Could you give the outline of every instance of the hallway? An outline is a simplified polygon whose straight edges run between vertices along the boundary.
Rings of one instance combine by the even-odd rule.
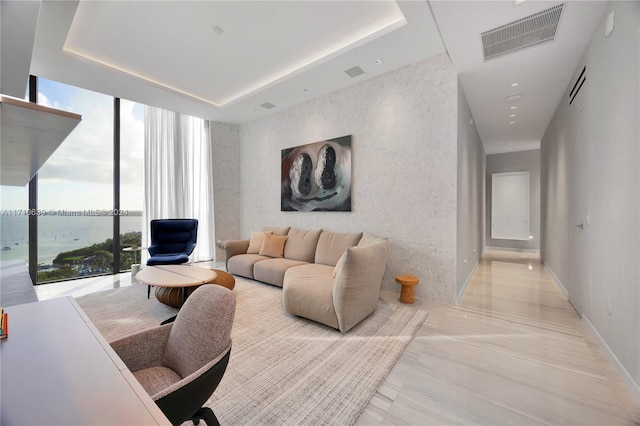
[[[486,250],[459,306],[444,306],[425,301],[416,301],[415,308],[429,310],[429,316],[395,367],[371,401],[356,425],[394,424],[430,425],[471,424],[512,424],[631,425],[640,423],[640,409],[605,356],[583,326],[578,315],[553,282],[536,254],[508,251]],[[390,301],[393,296],[385,295],[385,299]]]

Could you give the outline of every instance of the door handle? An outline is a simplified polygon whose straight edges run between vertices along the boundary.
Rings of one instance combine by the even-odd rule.
[[[582,223],[579,224],[575,226],[579,228],[582,230],[584,229],[584,224]]]

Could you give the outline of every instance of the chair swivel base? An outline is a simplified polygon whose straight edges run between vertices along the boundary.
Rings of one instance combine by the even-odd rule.
[[[214,413],[210,408],[206,407],[202,407],[190,420],[196,425],[200,424],[200,420],[204,420],[207,426],[221,426],[217,418]]]

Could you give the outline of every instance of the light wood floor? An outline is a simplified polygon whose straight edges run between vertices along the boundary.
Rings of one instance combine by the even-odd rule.
[[[563,297],[535,255],[504,251],[486,251],[459,306],[448,306],[417,299],[415,305],[405,305],[430,312],[427,319],[392,371],[354,426],[395,425],[522,425],[545,424],[582,425],[619,425],[640,424],[640,409],[606,358],[583,326],[578,315]],[[88,293],[132,284],[129,273],[100,277],[35,287],[40,300],[68,295],[79,296]],[[384,291],[383,298],[397,304],[399,294]],[[223,263],[204,266],[223,268]]]
[[[416,300],[415,308],[429,310],[429,316],[397,364],[358,420],[355,426],[374,425],[432,425],[475,424],[492,425],[507,424],[620,425],[640,423],[640,409],[606,358],[583,326],[578,315],[563,297],[535,254],[502,251],[486,251],[459,306],[447,306]],[[387,293],[385,297],[397,298],[397,293]]]

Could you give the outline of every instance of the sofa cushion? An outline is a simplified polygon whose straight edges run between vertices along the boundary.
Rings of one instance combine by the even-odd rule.
[[[287,236],[279,236],[271,234],[265,233],[264,236],[262,246],[260,250],[259,255],[263,256],[274,257],[283,257],[284,250],[285,244],[287,240]]]
[[[296,228],[290,228],[287,238],[287,242],[284,251],[284,257],[288,259],[297,260],[311,263],[313,262],[317,244],[322,231],[321,229],[313,230],[304,230]]]
[[[286,312],[312,320],[335,328],[339,327],[333,301],[333,280],[331,276],[333,267],[319,264],[307,264],[290,268],[286,271],[283,284],[283,300]]]
[[[254,272],[253,270],[254,279],[280,287],[282,287],[285,273],[290,267],[307,264],[306,262],[282,258],[271,258],[254,264]]]
[[[255,263],[266,260],[271,258],[265,256],[261,256],[257,254],[241,254],[232,257],[227,260],[227,269],[230,273],[252,279],[254,278],[253,272]]]
[[[275,235],[283,236],[287,235],[290,229],[290,227],[278,227],[264,226],[261,231],[270,231]]]
[[[251,233],[250,241],[249,246],[246,253],[251,254],[258,254],[262,246],[263,240],[266,233],[272,234],[274,231],[257,231]]]
[[[319,238],[315,255],[315,263],[327,265],[334,267],[347,248],[356,246],[361,238],[363,233],[336,233],[327,231],[323,231]]]

